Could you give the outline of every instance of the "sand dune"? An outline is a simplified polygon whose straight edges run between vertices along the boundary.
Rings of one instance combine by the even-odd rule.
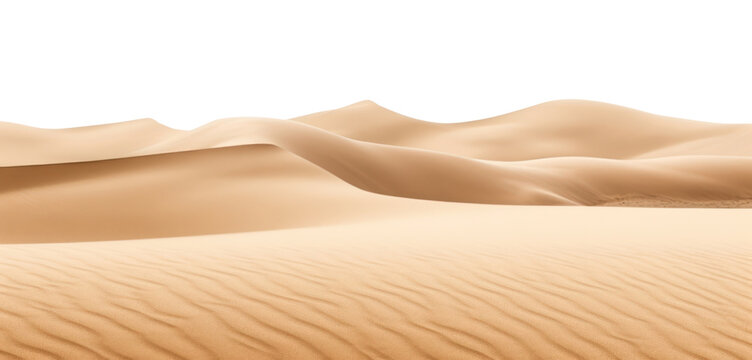
[[[566,156],[624,159],[697,155],[716,156],[752,156],[752,124],[715,124],[660,116],[610,104],[577,100],[565,100],[545,103],[501,116],[468,122],[445,124],[417,120],[395,113],[367,100],[339,109],[303,116],[292,120],[352,139],[374,143],[429,150],[470,158],[503,161],[514,161]],[[256,128],[245,128],[237,123],[270,120],[259,118],[221,119],[192,131],[183,131],[169,128],[151,119],[142,119],[113,124],[66,129],[40,129],[0,121],[0,166],[14,166],[99,160],[254,143]]]
[[[746,359],[752,356],[752,211],[752,182],[752,125],[723,125],[665,117],[613,105],[583,101],[554,101],[493,118],[444,125],[410,118],[368,102],[288,120],[257,118],[223,118],[191,131],[174,130],[150,119],[71,129],[41,129],[0,122],[0,359],[177,358],[206,359],[608,359]]]
[[[390,145],[355,140],[297,122],[256,118],[239,118],[219,120],[192,131],[171,130],[148,120],[104,126],[61,131],[58,142],[51,141],[49,147],[37,146],[23,155],[13,157],[9,150],[3,163],[14,166],[1,169],[4,178],[24,183],[27,188],[38,182],[33,177],[60,170],[39,170],[17,166],[102,160],[86,154],[95,154],[103,139],[114,139],[100,157],[120,158],[247,145],[274,145],[308,161],[359,188],[374,193],[419,199],[498,204],[582,205],[648,203],[665,205],[698,203],[705,206],[734,207],[748,206],[752,197],[752,157],[744,155],[746,149],[727,139],[733,137],[729,130],[737,129],[736,138],[743,139],[748,127],[733,127],[662,118],[657,120],[646,115],[637,122],[624,125],[621,112],[637,115],[635,111],[596,103],[586,105],[596,109],[605,106],[615,113],[611,133],[629,135],[623,128],[646,132],[645,122],[655,120],[658,129],[669,123],[677,133],[692,133],[680,139],[662,140],[663,147],[648,146],[648,134],[637,134],[608,148],[600,133],[607,133],[608,125],[587,125],[592,119],[584,118],[576,127],[592,130],[570,140],[578,145],[568,151],[543,159],[516,161],[485,161],[457,155],[457,151],[439,152],[413,147]],[[627,153],[626,144],[636,144],[628,151],[636,154],[668,152],[684,144],[701,142],[713,150],[705,154],[619,160],[608,157],[615,151]],[[14,139],[37,137],[31,144],[37,144],[56,130],[40,130],[38,135],[28,128],[10,128]],[[236,168],[256,161],[227,157],[221,160]],[[150,134],[144,139],[132,140],[133,136],[109,136],[113,133],[128,133],[135,130]],[[71,170],[90,174],[89,168],[109,167],[101,164],[68,166]],[[409,134],[409,130],[388,128],[373,132]],[[545,133],[538,131],[531,136],[517,134],[519,138],[546,139]],[[557,133],[568,134],[563,128],[572,125],[563,117]],[[568,153],[598,152],[590,157],[571,157]],[[706,134],[722,133],[701,138],[693,132],[702,126]],[[508,148],[507,152],[530,158],[524,150]],[[473,122],[479,124],[498,124],[494,119]],[[421,128],[424,123],[408,120],[407,125],[421,124],[413,129]],[[0,183],[0,189],[13,185],[6,180]],[[555,105],[569,109],[572,105],[565,103]],[[506,132],[482,130],[486,133],[503,134]],[[738,153],[743,155],[718,155],[718,151],[729,154]],[[360,103],[353,107],[368,106],[372,103]],[[195,168],[187,159],[184,166]],[[517,118],[515,124],[528,124]],[[553,105],[543,104],[544,111]],[[713,146],[708,145],[715,135]],[[498,145],[485,147],[494,150]],[[464,131],[459,138],[469,135]],[[518,115],[524,120],[527,115]]]
[[[620,159],[694,155],[717,155],[752,156],[752,125],[735,125],[708,123],[660,116],[610,104],[578,100],[561,100],[541,104],[497,117],[458,123],[443,124],[417,120],[391,111],[369,101],[360,102],[343,108],[304,116],[294,119],[353,139],[384,144],[420,148],[480,159],[510,161],[566,156],[611,158]]]
[[[266,144],[101,161],[39,166],[0,168],[0,215],[0,243],[15,242],[68,242],[159,237],[264,230],[347,222],[351,218],[365,218],[391,212],[398,217],[398,209],[391,210],[398,199],[391,199],[358,190],[308,162],[275,147]]]

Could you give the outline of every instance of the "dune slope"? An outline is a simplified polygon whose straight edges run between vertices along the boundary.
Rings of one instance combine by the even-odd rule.
[[[264,230],[336,223],[388,213],[398,216],[400,210],[394,206],[402,199],[391,199],[362,191],[350,186],[318,167],[277,147],[266,145],[242,146],[101,161],[35,166],[0,168],[0,232],[0,243],[17,242],[66,242],[179,236]]]

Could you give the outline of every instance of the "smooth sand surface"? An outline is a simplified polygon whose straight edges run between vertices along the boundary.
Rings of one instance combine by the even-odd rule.
[[[118,359],[363,359],[752,359],[752,208],[752,168],[752,125],[723,125],[665,117],[607,104],[573,100],[546,103],[498,117],[454,124],[438,124],[406,117],[367,101],[293,119],[237,118],[218,120],[191,131],[174,130],[149,119],[73,129],[40,129],[0,122],[0,359]]]

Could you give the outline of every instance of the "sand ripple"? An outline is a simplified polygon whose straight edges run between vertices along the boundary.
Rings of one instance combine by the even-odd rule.
[[[93,243],[33,245],[5,245],[0,256],[0,356],[10,358],[214,358],[459,359],[619,358],[624,359],[746,359],[752,355],[752,248],[747,240],[750,231],[718,241],[683,240],[650,242],[646,235],[637,240],[590,239],[581,228],[551,239],[514,226],[506,230],[491,231],[494,218],[505,213],[483,210],[474,221],[466,219],[452,226],[427,227],[428,219],[208,237]],[[485,230],[467,231],[465,240],[459,241],[451,233],[472,224]],[[612,224],[625,223],[621,213],[607,214]],[[712,226],[692,228],[707,236]],[[408,234],[420,231],[420,239]],[[561,237],[579,238],[568,242]]]

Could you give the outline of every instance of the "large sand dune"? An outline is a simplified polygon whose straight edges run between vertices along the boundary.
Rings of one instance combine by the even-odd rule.
[[[230,358],[563,359],[569,358],[678,359],[744,359],[752,357],[752,211],[752,177],[752,125],[725,125],[663,117],[613,105],[582,101],[554,101],[489,119],[443,125],[410,118],[367,102],[288,120],[245,118],[221,119],[191,131],[174,130],[149,119],[73,129],[41,129],[0,122],[0,358]],[[539,205],[610,205],[605,207]]]

